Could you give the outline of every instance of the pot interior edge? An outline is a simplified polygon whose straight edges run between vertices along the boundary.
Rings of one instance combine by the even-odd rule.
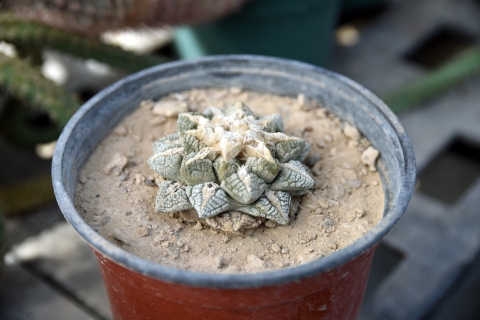
[[[385,212],[389,211],[402,184],[404,161],[401,145],[397,135],[388,118],[371,101],[355,88],[348,85],[328,72],[319,73],[318,69],[301,69],[295,64],[289,64],[282,61],[268,64],[263,61],[250,61],[240,66],[234,61],[219,64],[205,63],[194,69],[186,65],[175,70],[155,68],[145,76],[130,77],[119,82],[115,87],[102,91],[84,106],[85,111],[72,130],[64,150],[63,176],[70,199],[73,201],[78,174],[91,152],[110,131],[120,122],[122,118],[135,110],[141,100],[148,99],[157,99],[171,92],[179,91],[202,87],[227,87],[238,86],[248,90],[278,94],[294,97],[301,92],[308,97],[318,101],[339,117],[356,125],[381,153],[379,168],[390,201],[386,205]],[[381,230],[383,234],[373,237],[370,242],[375,243],[387,232]],[[366,245],[358,244],[357,254],[368,248]]]

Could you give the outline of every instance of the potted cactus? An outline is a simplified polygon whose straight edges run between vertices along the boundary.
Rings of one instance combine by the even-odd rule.
[[[156,212],[163,213],[179,212],[194,209],[193,214],[198,213],[198,219],[206,219],[206,223],[223,231],[240,231],[247,226],[251,228],[259,226],[259,221],[248,216],[271,220],[281,225],[286,225],[295,213],[293,209],[299,206],[292,205],[292,197],[306,194],[314,185],[314,180],[308,168],[302,163],[311,147],[305,140],[283,133],[284,126],[280,114],[257,118],[250,109],[240,101],[225,110],[210,108],[202,113],[181,113],[178,118],[177,133],[168,135],[156,141],[153,145],[155,154],[149,159],[149,164],[155,172],[166,179],[161,182],[156,201]],[[230,230],[228,226],[235,226],[234,230]]]
[[[133,75],[106,89],[86,103],[69,122],[58,142],[52,166],[54,188],[59,205],[66,218],[92,248],[98,259],[115,319],[151,319],[155,318],[184,319],[202,318],[241,319],[248,318],[277,319],[307,318],[312,319],[357,319],[373,253],[379,242],[403,214],[412,192],[415,178],[415,163],[411,146],[405,132],[392,112],[371,93],[348,79],[316,67],[292,61],[254,56],[220,56],[162,65]],[[100,141],[144,100],[161,98],[171,93],[197,88],[236,87],[279,95],[294,96],[299,92],[322,103],[333,113],[355,125],[381,153],[378,169],[384,177],[384,189],[389,198],[385,205],[383,219],[365,235],[350,245],[320,259],[285,269],[254,273],[204,273],[174,268],[143,259],[124,250],[94,231],[85,221],[74,204],[74,195],[81,168]],[[211,108],[201,113],[181,113],[177,122],[177,133],[157,139],[149,164],[162,178],[155,203],[156,212],[195,211],[196,219],[215,228],[234,232],[253,226],[264,219],[285,225],[290,219],[295,199],[313,187],[311,173],[300,163],[309,147],[305,140],[282,133],[282,120],[276,115],[257,117],[243,103],[236,103],[224,110]],[[222,131],[227,125],[231,134]]]

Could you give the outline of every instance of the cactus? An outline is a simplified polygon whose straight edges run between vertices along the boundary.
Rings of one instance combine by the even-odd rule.
[[[0,54],[0,85],[5,87],[13,96],[23,101],[28,102],[33,105],[39,107],[48,112],[49,116],[62,127],[67,123],[70,118],[80,105],[79,101],[74,94],[63,88],[44,78],[39,70],[27,62]]]
[[[27,49],[39,49],[47,47],[87,59],[91,58],[129,72],[134,72],[168,61],[164,58],[150,55],[140,56],[109,45],[104,44],[97,40],[83,37],[77,34],[54,28],[37,22],[22,20],[15,16],[9,13],[2,13],[0,16],[0,39],[9,42]]]
[[[177,124],[177,133],[163,137],[153,143],[154,155],[147,161],[151,168],[166,180],[161,182],[156,201],[156,212],[161,213],[181,212],[186,210],[195,209],[199,217],[206,219],[212,226],[227,222],[239,229],[238,225],[246,225],[255,227],[260,225],[244,215],[275,221],[281,225],[286,225],[291,219],[292,196],[306,194],[314,185],[314,179],[308,168],[301,163],[311,147],[304,140],[284,133],[283,121],[279,115],[258,117],[243,103],[238,102],[225,109],[210,108],[202,113],[179,113]]]
[[[135,1],[131,0],[3,0],[3,7],[17,14],[24,19],[35,20],[63,30],[71,31],[83,34],[96,35],[103,31],[124,27],[139,28],[137,27],[167,24],[195,24],[208,22],[239,9],[248,0],[139,0]]]

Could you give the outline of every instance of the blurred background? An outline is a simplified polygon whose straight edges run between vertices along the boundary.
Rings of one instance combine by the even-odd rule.
[[[0,287],[0,319],[112,319],[97,263],[90,250],[66,223],[54,200],[50,177],[51,160],[56,140],[65,124],[80,105],[108,85],[131,73],[165,62],[216,54],[248,53],[283,57],[322,66],[352,78],[379,96],[396,112],[411,138],[415,150],[419,175],[414,196],[402,220],[384,240],[375,255],[362,313],[362,319],[480,319],[480,0],[136,0],[0,0],[0,253],[4,254]]]

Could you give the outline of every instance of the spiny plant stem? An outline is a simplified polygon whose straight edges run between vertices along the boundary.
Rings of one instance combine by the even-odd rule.
[[[46,111],[53,120],[61,127],[65,125],[81,104],[74,94],[62,87],[55,84],[42,76],[40,70],[34,67],[27,62],[0,54],[0,85],[5,87],[12,95],[30,105],[37,106]]]
[[[97,40],[84,37],[47,26],[38,22],[21,20],[13,15],[8,13],[4,13],[0,15],[0,39],[27,48],[47,47],[87,59],[91,58],[129,72],[135,72],[156,65],[166,62],[166,58],[154,56],[140,56],[123,50],[119,48],[104,44]]]
[[[470,77],[480,72],[480,46],[466,51],[453,59],[445,65],[406,85],[385,96],[384,99],[385,103],[396,113],[400,112],[433,98]]]

